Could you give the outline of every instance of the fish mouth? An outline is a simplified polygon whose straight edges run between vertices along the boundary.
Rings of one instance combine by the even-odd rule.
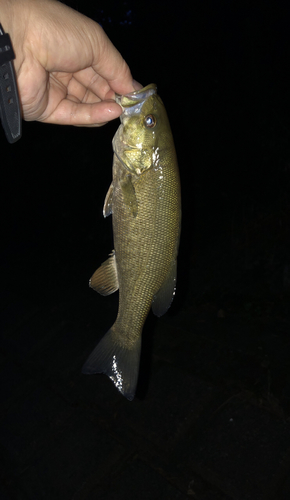
[[[118,129],[113,139],[113,150],[115,154],[124,167],[125,168],[130,171],[135,172],[135,169],[130,169],[129,165],[124,162],[123,156],[125,151],[129,152],[133,150],[140,150],[144,147],[141,143],[139,144],[131,143],[128,137],[123,133],[124,127],[127,121],[131,116],[139,114],[145,101],[152,95],[157,93],[157,88],[156,84],[150,84],[139,90],[123,95],[116,94],[115,100],[122,108],[123,112],[120,117],[121,124]]]
[[[152,95],[157,93],[157,88],[156,84],[150,84],[145,87],[139,90],[123,95],[116,94],[115,100],[117,104],[118,104],[122,107],[123,113],[120,118],[122,123],[123,116],[130,116],[134,114],[138,114],[140,111],[145,101]]]

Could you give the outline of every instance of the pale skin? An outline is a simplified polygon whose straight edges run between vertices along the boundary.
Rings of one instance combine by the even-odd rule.
[[[0,0],[0,21],[5,32],[9,33],[16,57],[14,62],[23,116],[26,121],[36,120],[47,123],[63,124],[93,127],[100,126],[120,116],[122,112],[121,107],[114,101],[115,93],[125,94],[143,87],[133,79],[128,65],[106,35],[100,25],[76,11],[54,0]]]

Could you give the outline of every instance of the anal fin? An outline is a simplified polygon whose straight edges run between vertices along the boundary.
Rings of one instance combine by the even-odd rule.
[[[110,295],[119,289],[118,275],[116,265],[115,252],[113,251],[110,255],[108,259],[104,262],[101,265],[95,272],[92,276],[89,282],[89,286],[99,293],[104,296]]]

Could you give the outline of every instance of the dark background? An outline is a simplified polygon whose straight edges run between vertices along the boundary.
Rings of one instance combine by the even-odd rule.
[[[102,219],[103,202],[111,180],[112,138],[118,126],[118,120],[101,128],[89,129],[24,122],[22,140],[10,146],[1,131],[2,180],[1,185],[1,284],[2,350],[0,362],[3,398],[0,420],[3,433],[1,447],[3,498],[31,499],[114,498],[135,498],[261,499],[290,498],[286,477],[290,465],[289,392],[289,314],[290,280],[289,225],[290,219],[289,10],[283,3],[214,1],[179,2],[173,8],[166,2],[107,2],[103,5],[84,1],[66,3],[99,22],[127,61],[135,79],[145,85],[155,82],[166,106],[174,136],[181,174],[183,216],[176,298],[167,316],[157,321],[150,313],[145,327],[139,386],[134,403],[128,403],[104,376],[85,377],[80,374],[83,361],[114,320],[119,297],[102,298],[87,287],[89,277],[112,249],[111,219]],[[237,415],[238,425],[230,430],[227,426]]]
[[[179,160],[183,199],[183,227],[181,251],[186,259],[180,263],[185,273],[194,267],[198,259],[206,257],[202,269],[197,269],[199,278],[195,292],[199,294],[205,290],[227,288],[241,292],[247,280],[257,275],[257,281],[271,291],[285,291],[290,281],[288,237],[289,207],[289,64],[288,11],[268,3],[260,7],[246,2],[215,2],[194,2],[190,13],[181,2],[180,8],[167,8],[166,2],[147,2],[144,8],[128,2],[107,2],[102,10],[86,2],[69,4],[101,23],[130,66],[134,77],[145,85],[155,81],[168,110]],[[90,258],[100,262],[97,253],[108,254],[105,239],[110,231],[110,222],[102,220],[101,213],[104,197],[110,183],[112,156],[111,140],[118,126],[118,120],[100,129],[85,129],[33,123],[23,123],[23,139],[13,146],[6,144],[2,133],[4,163],[2,171],[3,233],[9,257],[14,252],[12,271],[18,274],[31,266],[28,274],[40,299],[39,287],[45,294],[47,274],[58,266],[61,272],[71,259],[75,264],[82,254],[91,273]],[[37,264],[43,253],[50,256]]]

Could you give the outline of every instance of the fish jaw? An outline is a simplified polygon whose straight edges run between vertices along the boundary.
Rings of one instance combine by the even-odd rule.
[[[150,96],[157,93],[157,88],[156,84],[149,84],[149,85],[137,91],[124,95],[120,95],[116,94],[116,103],[120,105],[123,111],[122,116],[121,114],[120,118],[122,124],[125,120],[126,122],[126,117],[131,116],[135,114],[139,114],[144,103]]]

